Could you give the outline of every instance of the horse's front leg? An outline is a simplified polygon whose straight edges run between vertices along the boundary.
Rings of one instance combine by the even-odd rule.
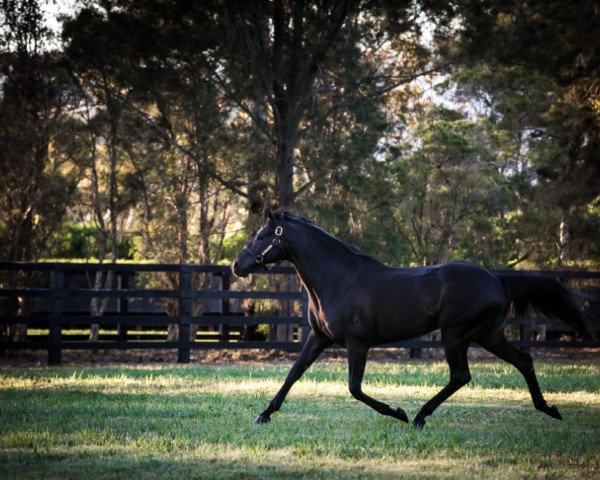
[[[307,340],[302,350],[300,355],[292,367],[284,383],[276,395],[265,410],[259,415],[255,421],[258,424],[269,422],[271,414],[279,410],[286,396],[293,385],[303,374],[324,350],[333,344],[333,341],[323,335],[311,330]]]
[[[347,348],[348,354],[349,376],[349,388],[350,392],[354,398],[364,403],[374,409],[381,414],[391,416],[408,424],[408,418],[404,410],[400,408],[394,409],[388,405],[378,401],[363,393],[362,388],[362,381],[364,374],[366,363],[368,348],[359,344],[348,344]]]

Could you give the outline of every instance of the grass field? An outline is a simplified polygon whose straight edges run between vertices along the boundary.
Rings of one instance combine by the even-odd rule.
[[[422,432],[378,414],[352,399],[347,390],[345,364],[339,362],[317,363],[293,389],[283,407],[270,424],[255,426],[252,422],[278,389],[290,365],[265,364],[64,368],[0,368],[0,479],[134,479],[353,478],[600,478],[600,363],[592,360],[535,362],[541,383],[549,403],[557,403],[566,421],[560,422],[534,410],[523,380],[508,364],[490,362],[472,362],[473,382],[440,407]],[[406,361],[399,363],[369,363],[364,391],[393,405],[402,406],[412,419],[421,405],[447,382],[447,366],[440,362]]]

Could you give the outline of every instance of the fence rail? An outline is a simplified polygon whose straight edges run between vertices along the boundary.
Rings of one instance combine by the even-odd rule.
[[[288,281],[287,290],[260,289],[240,290],[228,267],[212,265],[132,264],[99,264],[0,262],[0,353],[7,350],[48,350],[48,364],[60,365],[62,350],[77,349],[101,350],[110,349],[176,349],[179,363],[189,362],[191,349],[243,349],[247,348],[299,350],[308,334],[308,308],[306,295],[295,281]],[[568,326],[561,323],[532,317],[520,322],[509,320],[508,325],[518,331],[518,339],[512,343],[522,349],[537,348],[573,348],[600,347],[600,342],[574,340],[575,336]],[[600,331],[600,272],[568,271],[544,271],[539,273],[558,278],[583,292],[585,309],[596,331]],[[232,330],[260,324],[268,326],[293,325],[294,336],[285,340],[258,341],[242,337],[239,332]],[[239,307],[240,300],[271,300],[288,307],[286,311],[251,317]],[[153,274],[176,275],[178,285],[173,288],[128,288],[140,275]],[[440,340],[422,338],[386,345],[390,347],[411,349],[411,356],[419,356],[422,348],[442,348]],[[92,325],[118,330],[114,338],[95,341],[83,340],[75,332]],[[91,288],[90,275],[110,271],[119,280],[110,288]],[[91,315],[91,308],[82,308],[83,303],[89,305],[91,299],[105,299],[113,304],[101,315]],[[193,278],[200,275],[221,279],[217,288],[193,288]],[[149,334],[141,329],[154,329],[175,324],[177,332],[176,339],[164,340],[165,330]],[[293,268],[279,267],[261,275],[294,278]],[[544,325],[553,338],[532,339],[531,331]],[[198,302],[219,303],[218,313],[205,307],[201,314],[193,311]],[[171,311],[167,312],[165,304],[171,302]]]

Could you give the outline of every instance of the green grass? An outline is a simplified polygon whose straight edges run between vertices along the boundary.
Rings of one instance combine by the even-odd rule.
[[[293,389],[282,409],[268,425],[255,426],[252,422],[278,389],[290,365],[266,364],[122,367],[0,369],[0,479],[18,479],[132,479],[349,478],[600,478],[600,364],[590,361],[539,361],[535,364],[548,401],[557,404],[566,421],[560,422],[534,410],[522,379],[508,364],[472,361],[473,382],[440,407],[422,432],[377,413],[353,400],[347,392],[345,364],[341,363],[316,364]],[[448,373],[445,363],[412,361],[399,363],[369,363],[364,391],[384,401],[403,407],[410,417],[446,383]]]

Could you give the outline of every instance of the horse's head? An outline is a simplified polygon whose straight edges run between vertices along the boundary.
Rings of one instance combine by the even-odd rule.
[[[285,259],[285,251],[282,243],[284,214],[279,218],[275,215],[267,208],[264,217],[264,223],[254,238],[242,250],[232,265],[233,274],[239,277],[246,277],[251,273],[261,268],[267,269],[268,265],[278,263]]]

